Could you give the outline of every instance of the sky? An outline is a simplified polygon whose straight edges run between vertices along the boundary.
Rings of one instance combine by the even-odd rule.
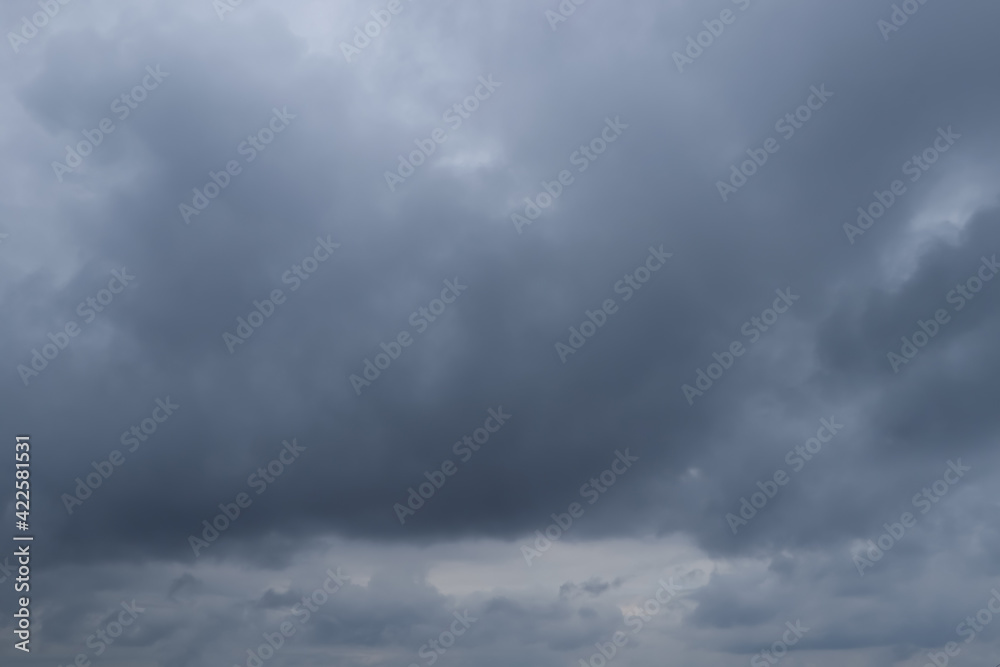
[[[12,539],[0,552],[0,661],[13,667],[501,667],[638,667],[648,665],[787,667],[994,667],[1000,656],[1000,533],[997,528],[1000,336],[1000,101],[996,3],[926,1],[630,0],[472,2],[266,0],[12,0],[0,6],[0,312],[3,520]],[[15,504],[15,453],[30,451],[30,513]],[[19,584],[17,550],[28,545],[31,561]]]

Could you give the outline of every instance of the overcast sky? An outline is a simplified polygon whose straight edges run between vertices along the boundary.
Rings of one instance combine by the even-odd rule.
[[[271,0],[11,0],[0,6],[0,175],[0,401],[5,443],[0,474],[14,480],[14,435],[31,435],[31,653],[14,649],[14,546],[1,550],[3,665],[143,667],[719,666],[994,667],[1000,660],[1000,533],[997,528],[1000,337],[1000,139],[996,2],[685,0],[459,2]],[[3,521],[15,532],[14,483],[4,482]]]

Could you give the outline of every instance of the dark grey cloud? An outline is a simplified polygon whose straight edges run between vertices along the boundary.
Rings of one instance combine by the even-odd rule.
[[[995,5],[925,3],[885,39],[877,22],[891,19],[893,3],[583,3],[553,29],[545,15],[560,3],[474,6],[401,2],[399,13],[348,63],[339,47],[389,4],[243,3],[221,17],[209,0],[170,4],[102,2],[65,4],[22,48],[5,52],[0,242],[4,424],[31,435],[37,659],[5,646],[10,664],[71,660],[122,601],[138,600],[149,608],[101,660],[163,665],[241,664],[338,565],[352,577],[270,660],[270,664],[428,664],[420,651],[465,610],[479,619],[435,662],[550,665],[586,660],[620,630],[630,638],[613,660],[740,664],[770,647],[797,618],[811,628],[784,659],[789,664],[923,664],[950,641],[960,642],[963,665],[992,665],[996,629],[987,623],[967,645],[957,627],[988,603],[998,568],[992,523],[999,286],[989,282],[960,308],[947,296],[1000,251],[996,202]],[[862,577],[854,558],[906,511],[917,520]],[[941,308],[950,318],[897,373],[888,357]],[[645,606],[662,579],[696,569],[708,573],[655,615]],[[392,192],[384,177],[440,127],[448,138]],[[107,117],[116,127],[59,182],[53,166]],[[679,73],[674,58],[726,8],[736,17]],[[519,231],[512,218],[566,170],[573,175],[554,202]],[[724,202],[717,187],[771,139],[780,147]],[[896,180],[906,188],[862,235],[844,230]],[[923,512],[915,499],[959,459],[972,469]],[[156,67],[168,74],[122,119],[114,105]],[[453,129],[443,114],[473,96],[482,76],[500,84]],[[0,9],[0,19],[15,33],[40,5],[21,1]],[[925,170],[912,162],[949,130],[959,138]],[[822,419],[844,425],[818,452],[803,456]],[[594,334],[562,361],[557,347],[595,318]],[[821,88],[833,94],[803,122],[785,122]],[[214,176],[221,192],[186,222],[181,205],[194,206]],[[581,159],[608,122],[623,129],[617,140]],[[89,475],[101,485],[66,511],[67,499]],[[648,257],[659,250],[671,257],[636,289]],[[239,344],[225,342],[259,311],[267,317]],[[528,564],[521,550],[547,531],[550,545]],[[136,276],[105,304],[113,271]],[[480,444],[490,410],[512,415]],[[735,533],[727,517],[766,499]],[[769,324],[777,293],[798,297]],[[625,449],[639,459],[624,473],[612,464]],[[447,283],[468,286],[441,312]],[[564,528],[557,524],[575,502],[583,512]],[[281,451],[293,439],[302,448],[291,462]],[[208,543],[195,555],[191,535]]]

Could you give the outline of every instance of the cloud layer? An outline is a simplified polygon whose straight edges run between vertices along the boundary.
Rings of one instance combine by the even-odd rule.
[[[464,3],[181,0],[177,2],[52,2],[6,4],[0,18],[10,31],[3,72],[0,252],[4,424],[32,440],[32,655],[3,645],[4,664],[69,664],[82,652],[95,664],[155,666],[264,665],[601,664],[765,665],[926,665],[938,653],[970,667],[996,665],[996,627],[984,619],[1000,573],[995,499],[1000,285],[992,283],[1000,250],[994,31],[1000,8],[988,3],[785,2]],[[120,617],[124,604],[144,609],[113,643],[97,635]]]

